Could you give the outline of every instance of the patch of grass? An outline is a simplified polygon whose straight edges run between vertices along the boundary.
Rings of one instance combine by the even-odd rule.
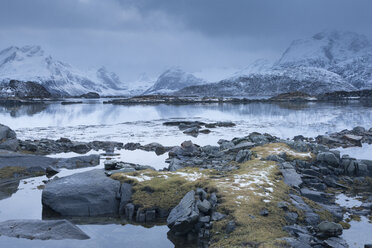
[[[338,223],[344,228],[342,229],[349,229],[351,226],[349,223],[342,221]]]
[[[288,197],[289,187],[282,181],[277,167],[275,162],[256,159],[242,164],[239,170],[231,172],[229,176],[218,183],[216,183],[221,201],[218,207],[218,211],[229,214],[229,219],[214,223],[212,231],[212,242],[211,247],[240,247],[244,246],[251,247],[274,247],[283,246],[285,242],[278,239],[289,235],[281,229],[286,223],[283,210],[277,207],[277,203],[281,201],[288,201]],[[227,235],[225,229],[228,222],[233,219],[236,223],[236,227],[235,231]],[[261,216],[259,211],[263,208],[268,208],[269,214],[267,217]],[[253,177],[258,177],[263,175],[262,180],[256,183],[249,184],[250,180],[255,181]],[[247,175],[246,180],[242,180],[240,175]],[[240,182],[236,183],[236,176],[237,174]],[[240,188],[234,185],[240,184]],[[250,179],[249,176],[254,176]]]
[[[319,215],[319,216],[322,221],[335,221],[335,217],[330,212],[326,210],[318,204],[315,202],[311,200],[306,197],[302,197],[302,198],[306,204],[310,206],[314,211],[315,213]]]
[[[0,179],[8,179],[15,178],[15,175],[20,178],[28,177],[39,176],[45,175],[45,172],[39,171],[35,172],[31,172],[33,173],[27,171],[27,168],[23,167],[15,166],[8,166],[0,169]]]
[[[288,160],[307,160],[305,161],[311,160],[315,158],[315,155],[309,152],[298,152],[289,147],[287,144],[281,143],[270,143],[262,146],[258,146],[251,149],[251,151],[255,153],[259,158],[265,158],[270,155],[278,155],[283,152],[285,152]]]

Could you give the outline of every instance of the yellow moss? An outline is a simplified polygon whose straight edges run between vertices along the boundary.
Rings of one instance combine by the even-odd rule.
[[[320,219],[323,221],[335,221],[335,219],[333,215],[328,211],[321,207],[320,205],[313,201],[305,197],[302,197],[302,198],[306,204],[307,204],[313,209],[315,213],[319,215]]]
[[[315,155],[309,152],[305,153],[296,151],[291,148],[286,144],[282,143],[270,143],[262,146],[258,146],[251,149],[259,158],[265,158],[270,155],[277,155],[283,152],[285,152],[287,156],[287,159],[292,160],[298,159],[299,160],[311,160],[315,158]]]
[[[212,242],[211,247],[239,247],[243,246],[270,247],[276,247],[284,245],[279,239],[289,235],[281,229],[286,223],[283,210],[277,207],[277,203],[281,201],[288,201],[288,193],[289,189],[280,178],[275,162],[269,161],[260,161],[258,158],[247,162],[241,165],[239,170],[231,172],[227,176],[230,180],[223,179],[216,183],[221,201],[218,207],[219,211],[229,214],[229,219],[214,223],[212,231]],[[235,230],[230,234],[226,236],[225,227],[231,218],[235,220],[237,226]],[[249,176],[263,176],[261,182],[249,184]],[[259,211],[263,208],[268,208],[269,214],[267,217],[261,216]],[[233,187],[238,177],[242,186],[239,188]],[[241,180],[241,175],[247,175],[246,180]],[[273,191],[272,194],[269,190],[270,187]],[[271,201],[266,203],[264,200]],[[268,195],[264,193],[270,192]]]
[[[338,223],[344,228],[342,229],[349,229],[351,226],[349,223],[342,221]]]
[[[0,179],[8,179],[13,178],[15,174],[18,174],[22,176],[20,177],[24,177],[39,176],[44,175],[45,173],[41,171],[31,173],[27,171],[28,170],[24,167],[12,166],[8,166],[0,169]]]

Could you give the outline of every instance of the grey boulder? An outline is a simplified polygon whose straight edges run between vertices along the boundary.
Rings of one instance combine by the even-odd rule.
[[[103,170],[99,170],[97,169],[53,180],[47,184],[42,193],[42,203],[44,207],[46,207],[63,216],[80,217],[105,216],[117,216],[119,212],[119,197],[120,182],[112,179],[106,176]]]
[[[177,235],[184,234],[188,232],[193,228],[195,223],[199,220],[199,212],[196,206],[195,195],[195,191],[193,190],[187,193],[176,207],[172,209],[167,219],[167,224],[170,229]]]
[[[0,234],[5,236],[30,239],[51,240],[74,239],[83,240],[91,238],[76,226],[70,222],[66,220],[8,220],[0,223]]]

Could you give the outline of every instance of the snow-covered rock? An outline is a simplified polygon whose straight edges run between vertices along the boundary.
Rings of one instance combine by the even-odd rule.
[[[189,86],[206,84],[207,82],[205,80],[198,78],[191,74],[185,72],[178,68],[171,68],[160,75],[154,85],[144,92],[144,94],[168,94],[172,93]]]
[[[120,95],[127,94],[127,87],[123,84],[115,73],[108,72],[105,68],[100,68],[99,70],[90,72],[84,72],[77,69],[68,64],[55,60],[50,56],[46,56],[40,46],[30,46],[18,47],[12,46],[0,52],[0,83],[7,84],[11,80],[17,80],[25,82],[32,81],[40,84],[46,88],[49,92],[55,95],[68,95],[75,96],[94,91],[102,95]]]

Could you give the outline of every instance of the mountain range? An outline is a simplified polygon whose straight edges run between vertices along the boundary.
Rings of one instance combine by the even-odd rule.
[[[299,91],[310,94],[319,94],[336,91],[350,91],[368,89],[372,89],[372,43],[369,39],[362,35],[351,32],[330,31],[326,31],[317,34],[310,38],[293,41],[283,54],[279,60],[272,64],[261,60],[255,62],[243,70],[236,73],[231,77],[220,81],[214,84],[187,87],[175,93],[178,95],[197,95],[220,96],[271,96],[288,92]]]
[[[138,81],[130,83],[123,83],[117,75],[103,67],[97,70],[85,71],[80,70],[70,65],[47,56],[40,46],[10,47],[0,52],[0,88],[13,80],[25,82],[33,82],[43,85],[53,96],[75,96],[90,92],[96,92],[102,95],[128,95],[151,94],[197,95],[202,96],[271,96],[288,92],[299,91],[313,95],[336,91],[351,91],[367,89],[372,89],[372,41],[364,36],[353,32],[325,31],[308,38],[293,41],[276,62],[270,62],[264,59],[258,60],[227,78],[213,83],[197,77],[178,68],[171,68],[162,73],[155,82],[144,75]],[[3,87],[3,93],[10,88]]]

